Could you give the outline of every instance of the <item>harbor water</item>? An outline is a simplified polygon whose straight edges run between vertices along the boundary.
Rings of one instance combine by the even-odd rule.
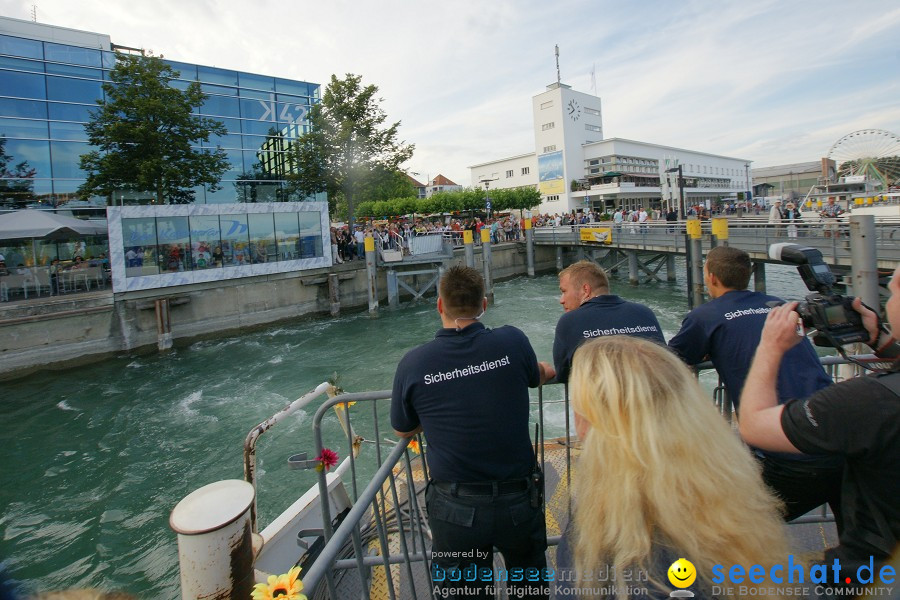
[[[0,476],[0,556],[5,572],[27,592],[76,587],[122,589],[146,599],[170,600],[179,596],[176,539],[167,522],[174,505],[189,492],[216,480],[242,478],[242,447],[248,430],[336,373],[341,387],[348,391],[390,389],[396,364],[407,350],[432,338],[439,325],[433,298],[371,319],[366,313],[281,324],[244,335],[196,342],[162,354],[118,356],[101,363],[0,383],[0,443],[3,467]],[[258,453],[260,530],[314,483],[314,473],[288,470],[287,456],[314,449],[311,426],[315,407],[311,406],[282,423],[263,438]],[[550,361],[555,324],[561,314],[556,276],[546,275],[534,279],[520,278],[495,285],[495,300],[483,320],[488,327],[513,324],[527,333],[540,360]],[[683,263],[679,264],[678,281],[628,286],[625,272],[612,279],[613,292],[648,305],[658,315],[667,340],[676,333],[687,308]],[[806,292],[794,268],[768,265],[769,292],[796,300]],[[564,423],[561,404],[547,411],[547,435],[562,435]],[[562,398],[562,386],[550,386],[544,397]],[[713,385],[712,375],[703,376],[706,387]],[[336,448],[342,459],[347,448]]]

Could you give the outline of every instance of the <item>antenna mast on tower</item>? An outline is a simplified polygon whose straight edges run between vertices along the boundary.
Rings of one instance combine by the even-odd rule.
[[[557,72],[557,83],[560,84],[561,82],[560,74],[559,61],[559,49],[558,45],[555,45],[556,68]]]
[[[31,10],[31,17],[33,22],[37,22],[36,14],[37,8],[36,4],[33,4]]]

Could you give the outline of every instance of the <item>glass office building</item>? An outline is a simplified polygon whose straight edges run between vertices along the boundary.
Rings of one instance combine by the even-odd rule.
[[[115,63],[115,46],[106,35],[49,26],[15,19],[0,18],[0,209],[32,207],[74,209],[86,217],[94,212],[99,219],[105,217],[106,198],[79,199],[75,193],[87,176],[79,167],[80,156],[91,150],[84,127],[96,102],[104,96],[102,87]],[[307,116],[310,106],[319,100],[320,85],[307,82],[166,60],[180,75],[173,85],[182,88],[197,80],[208,97],[198,113],[224,123],[228,133],[210,139],[209,147],[222,146],[231,164],[216,192],[204,187],[194,188],[194,204],[261,203],[308,200],[288,194],[284,178],[290,167],[286,158],[293,141],[308,128]],[[113,198],[113,205],[139,205],[152,203],[152,194],[129,193]],[[324,194],[314,200],[325,200]]]

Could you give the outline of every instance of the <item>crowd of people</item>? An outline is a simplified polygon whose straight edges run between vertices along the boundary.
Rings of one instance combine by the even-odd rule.
[[[546,526],[541,512],[543,484],[529,437],[527,389],[551,380],[566,383],[581,449],[573,476],[574,514],[559,543],[555,577],[510,581],[509,597],[607,597],[657,599],[669,597],[666,569],[681,557],[696,566],[695,598],[714,598],[713,568],[759,565],[765,571],[787,562],[790,544],[784,523],[827,502],[835,515],[839,544],[808,563],[832,566],[838,558],[848,574],[871,561],[876,571],[896,551],[900,530],[900,362],[883,374],[834,383],[821,366],[792,303],[772,309],[779,299],[748,290],[750,257],[741,250],[721,246],[708,253],[703,279],[712,300],[687,314],[680,330],[666,345],[658,320],[649,308],[613,295],[605,271],[591,261],[580,261],[559,272],[560,302],[564,311],[556,327],[552,363],[539,361],[526,335],[514,326],[487,329],[480,321],[487,308],[482,277],[473,268],[453,267],[440,279],[437,309],[442,326],[434,340],[410,351],[398,365],[392,392],[391,425],[402,438],[425,434],[430,479],[426,492],[426,506],[433,535],[432,574],[439,597],[493,597],[493,550],[502,552],[506,569],[545,574]],[[702,391],[690,366],[711,359],[736,407],[740,438]],[[580,575],[604,570],[647,574],[644,586],[578,594]],[[900,348],[874,313],[857,301],[854,306],[871,336],[868,343],[878,355],[894,361]],[[781,581],[747,582],[728,597],[780,597],[796,593]],[[894,274],[885,313],[893,328],[900,327],[900,268]],[[825,593],[852,594],[853,579],[836,581]],[[473,580],[448,575],[463,572],[484,573]],[[566,587],[555,587],[565,571]]]

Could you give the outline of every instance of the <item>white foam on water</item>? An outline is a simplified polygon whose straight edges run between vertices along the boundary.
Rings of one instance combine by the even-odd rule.
[[[203,396],[203,390],[199,390],[190,393],[189,395],[180,401],[177,407],[177,411],[185,416],[194,417],[199,416],[199,412],[191,407],[192,405],[201,400]]]
[[[179,402],[175,410],[179,416],[192,420],[200,420],[208,422],[219,422],[218,416],[201,414],[201,412],[192,406],[203,400],[203,390],[197,390],[189,394]]]
[[[62,410],[67,411],[77,411],[78,409],[72,407],[65,401],[61,401],[55,405]]]
[[[129,363],[126,366],[126,368],[143,368],[145,365],[140,362],[141,361],[136,360]]]

